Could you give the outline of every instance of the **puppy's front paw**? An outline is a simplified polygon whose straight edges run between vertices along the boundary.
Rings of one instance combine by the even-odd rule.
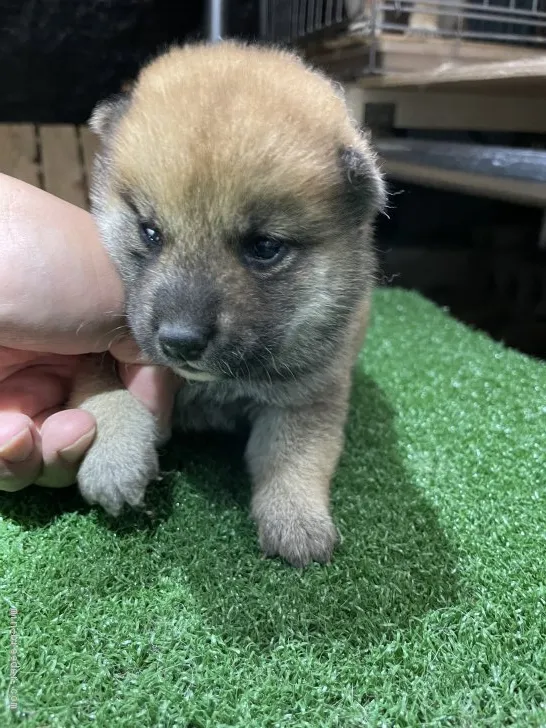
[[[125,503],[135,508],[143,503],[147,484],[159,474],[158,456],[156,451],[157,429],[153,415],[126,390],[118,389],[97,394],[87,399],[81,406],[95,416],[97,423],[97,437],[81,464],[78,475],[78,484],[83,497],[91,504],[99,504],[111,515],[117,516]]]
[[[308,565],[312,562],[329,563],[338,538],[338,533],[330,516],[326,510],[307,511],[302,508],[286,506],[280,509],[273,507],[254,509],[254,515],[258,528],[259,542],[265,556],[280,556],[293,566],[301,568]]]
[[[147,486],[159,473],[158,459],[153,440],[147,443],[139,443],[140,447],[136,446],[134,442],[128,443],[121,438],[116,442],[98,442],[90,448],[80,468],[78,475],[78,483],[81,494],[88,503],[101,505],[110,515],[118,516],[125,503],[134,508],[142,505]]]

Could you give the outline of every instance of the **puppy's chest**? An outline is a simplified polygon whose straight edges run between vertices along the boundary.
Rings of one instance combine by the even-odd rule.
[[[246,428],[252,423],[262,406],[252,398],[223,387],[211,384],[191,383],[186,383],[181,389],[177,397],[174,415],[174,427],[179,430],[192,431],[206,431],[211,430],[233,432]]]

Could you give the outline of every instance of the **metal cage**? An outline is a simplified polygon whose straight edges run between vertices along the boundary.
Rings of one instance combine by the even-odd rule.
[[[323,32],[338,32],[349,31],[362,33],[401,32],[413,31],[474,40],[519,43],[534,45],[546,44],[546,0],[538,0],[393,0],[386,2],[370,0],[262,0],[262,35],[271,40],[281,42],[291,42]]]
[[[322,44],[327,47],[346,48],[352,43],[366,45],[370,51],[367,68],[361,67],[363,72],[381,70],[377,58],[380,51],[382,38],[395,39],[399,44],[405,39],[414,40],[449,40],[451,50],[445,54],[452,58],[454,43],[488,43],[500,46],[532,47],[546,49],[546,0],[388,0],[381,2],[377,0],[262,0],[261,34],[264,39],[279,43],[315,46]]]

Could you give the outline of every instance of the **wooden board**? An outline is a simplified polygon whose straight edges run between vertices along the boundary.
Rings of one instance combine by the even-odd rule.
[[[80,126],[78,129],[83,155],[84,168],[87,186],[89,185],[92,175],[92,169],[94,157],[99,147],[99,141],[97,135],[92,132],[87,126]]]
[[[544,65],[546,61],[546,48],[539,49],[507,44],[474,42],[455,39],[384,33],[375,38],[368,36],[347,36],[319,44],[315,44],[304,50],[311,61],[342,80],[359,78],[362,85],[368,88],[407,87],[420,87],[431,84],[447,83],[451,80],[471,82],[502,79],[504,83],[511,78],[516,78],[518,88],[523,78],[527,84],[544,78]]]
[[[34,185],[39,185],[40,172],[39,167],[36,132],[34,125],[28,124],[11,125],[0,124],[0,172]]]
[[[98,146],[97,138],[86,126],[78,127],[70,125],[42,125],[37,127],[31,124],[0,124],[0,172],[34,185],[42,187],[49,192],[80,207],[88,208],[88,184],[91,173],[92,161]]]
[[[83,208],[87,208],[87,196],[78,137],[76,127],[69,125],[41,125],[39,129],[44,184],[44,188],[49,192],[71,203]]]
[[[453,63],[445,63],[430,71],[362,78],[358,84],[365,88],[382,89],[431,89],[471,93],[478,91],[489,95],[532,96],[542,100],[546,99],[546,52],[541,55],[501,62],[460,65]]]

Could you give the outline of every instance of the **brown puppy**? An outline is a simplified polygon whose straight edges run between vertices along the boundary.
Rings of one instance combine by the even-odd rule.
[[[198,45],[172,49],[143,69],[131,93],[98,106],[91,123],[103,142],[94,177],[93,208],[105,244],[125,283],[128,322],[140,347],[154,362],[170,367],[187,380],[178,397],[177,416],[179,429],[232,429],[245,420],[252,428],[245,454],[253,485],[252,511],[264,553],[282,556],[295,566],[329,561],[337,535],[329,510],[329,487],[342,447],[353,362],[363,340],[374,273],[370,225],[385,196],[383,182],[367,139],[350,117],[340,90],[290,53],[228,42],[213,46]],[[147,483],[157,474],[156,429],[152,418],[112,378],[104,391],[104,373],[83,377],[73,403],[92,411],[98,419],[98,438],[82,465],[78,481],[84,497],[117,514],[125,502],[134,505],[142,501]]]

